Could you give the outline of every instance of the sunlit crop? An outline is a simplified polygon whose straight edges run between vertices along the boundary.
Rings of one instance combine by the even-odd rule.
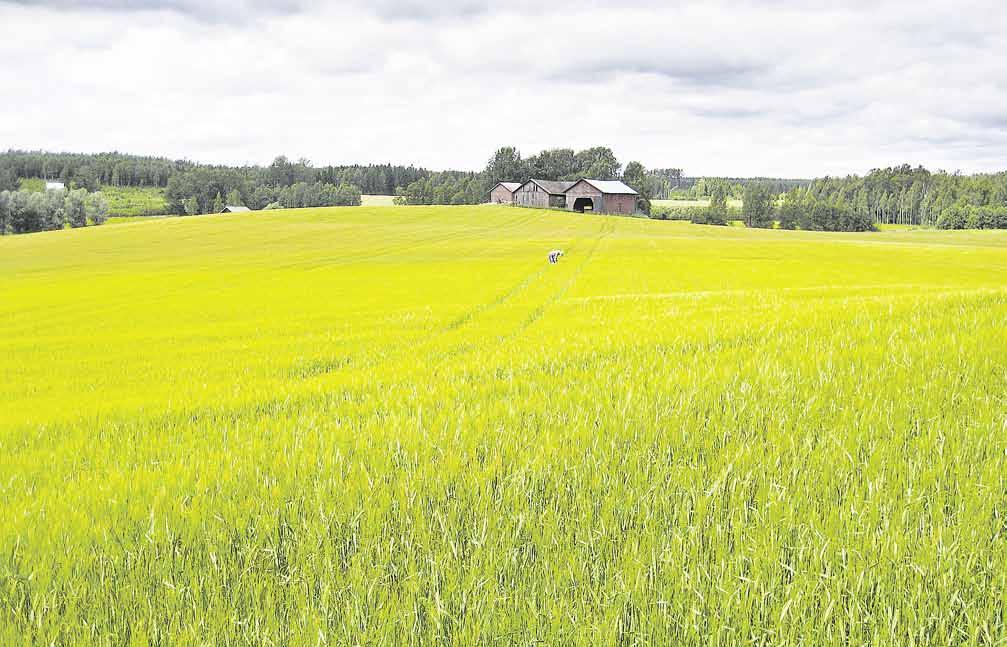
[[[764,231],[495,207],[362,207],[166,219],[0,238],[0,644],[522,644],[999,644],[1007,640],[1007,232],[886,231],[859,235]],[[545,262],[554,247],[567,251],[558,265]]]

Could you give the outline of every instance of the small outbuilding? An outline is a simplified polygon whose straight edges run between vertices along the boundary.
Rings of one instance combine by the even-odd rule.
[[[65,190],[65,185],[63,182],[55,181],[45,181],[45,187],[46,191],[61,191]]]
[[[565,193],[575,183],[567,181],[556,181],[532,179],[520,186],[514,193],[514,204],[518,206],[540,208],[567,208],[567,199]]]
[[[565,208],[570,211],[630,215],[636,211],[638,193],[629,186],[618,180],[604,180],[581,179],[568,188],[565,192],[566,200]]]
[[[227,205],[222,209],[221,213],[242,213],[251,211],[248,207],[237,205]]]
[[[495,204],[514,204],[514,194],[521,185],[519,182],[499,182],[490,192],[490,203]]]

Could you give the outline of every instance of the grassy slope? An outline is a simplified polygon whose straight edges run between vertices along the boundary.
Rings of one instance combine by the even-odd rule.
[[[832,234],[749,230],[488,207],[307,210],[173,219],[0,239],[0,374],[6,387],[0,422],[0,590],[0,642],[168,638],[173,642],[272,641],[400,644],[419,637],[431,642],[533,642],[779,643],[948,642],[1004,633],[1005,400],[1007,237],[1004,232]],[[569,252],[560,265],[546,265],[545,253],[556,246]]]

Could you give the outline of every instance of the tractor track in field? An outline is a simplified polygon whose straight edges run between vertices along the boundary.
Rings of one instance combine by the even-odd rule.
[[[437,340],[478,320],[484,315],[505,305],[534,285],[549,271],[549,266],[541,266],[536,261],[535,268],[521,276],[519,280],[505,289],[490,301],[478,304],[440,326],[436,327],[427,334],[401,343],[385,355],[354,366],[356,370],[369,370],[402,360],[407,353],[415,356]],[[464,232],[467,236],[474,232],[483,233],[499,229],[502,225],[508,227],[530,221],[533,215],[523,215],[514,221]],[[459,344],[453,349],[434,356],[456,356],[470,347],[465,344]],[[437,240],[447,242],[458,235],[449,237],[440,236]]]
[[[613,223],[605,222],[598,235],[594,237],[590,248],[563,283],[545,299],[532,309],[530,313],[511,331],[497,338],[498,343],[502,344],[518,337],[543,316],[550,307],[561,299],[577,281],[594,256],[602,241],[614,232],[615,228]],[[439,354],[432,360],[439,365],[449,360],[455,359],[475,349],[472,344],[460,344]],[[549,268],[545,268],[533,274],[535,278],[542,275]],[[570,248],[572,250],[578,248],[575,242]],[[515,294],[523,291],[511,289]],[[522,289],[527,286],[521,285]]]
[[[562,298],[577,281],[594,256],[602,241],[613,233],[615,229],[614,224],[606,222],[599,236],[595,238],[591,247],[585,257],[577,266],[565,282],[545,301],[536,308],[520,326],[504,339],[510,339],[516,337],[526,330],[543,316],[546,310]]]

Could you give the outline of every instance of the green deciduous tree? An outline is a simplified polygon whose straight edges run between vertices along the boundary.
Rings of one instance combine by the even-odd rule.
[[[743,198],[742,215],[747,227],[768,228],[773,227],[774,203],[774,196],[768,184],[762,183],[752,183],[745,186],[743,190]]]

